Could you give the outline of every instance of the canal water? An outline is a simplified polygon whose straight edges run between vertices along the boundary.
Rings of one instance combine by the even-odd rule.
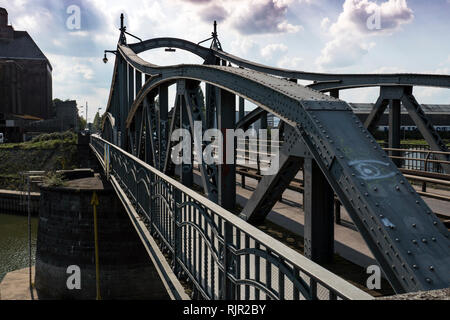
[[[0,213],[0,282],[8,272],[28,267],[28,220],[27,216],[19,216]],[[38,222],[38,218],[34,217],[31,221],[32,237],[32,252],[33,266],[35,257],[36,241]]]

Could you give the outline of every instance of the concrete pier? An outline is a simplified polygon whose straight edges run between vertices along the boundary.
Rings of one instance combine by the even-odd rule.
[[[100,278],[101,299],[169,299],[168,294],[120,202],[108,182],[97,176],[89,178],[73,180],[60,187],[41,186],[41,200],[36,258],[36,288],[39,299],[96,299],[96,280],[93,209],[91,202],[94,191],[100,200],[97,207],[99,244]],[[68,266],[79,266],[81,278],[81,289],[69,289],[66,282],[73,273],[68,273]]]

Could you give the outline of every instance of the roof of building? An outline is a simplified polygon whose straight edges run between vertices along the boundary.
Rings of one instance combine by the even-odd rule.
[[[6,59],[10,60],[23,59],[42,60],[47,62],[51,70],[52,68],[50,62],[31,37],[26,31],[15,31],[11,25],[8,25],[8,14],[5,8],[0,8],[0,59]]]
[[[31,37],[26,31],[14,31],[14,39],[0,39],[0,59],[25,59],[42,60],[46,60],[51,70],[52,68],[50,62]]]

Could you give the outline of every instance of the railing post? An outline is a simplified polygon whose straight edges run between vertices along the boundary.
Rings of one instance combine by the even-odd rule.
[[[173,213],[174,217],[173,222],[173,233],[174,231],[173,240],[173,248],[174,252],[173,263],[173,271],[177,276],[180,271],[179,263],[177,259],[181,259],[182,237],[180,224],[181,220],[182,210],[180,207],[182,198],[181,191],[173,186],[172,193],[173,191]]]
[[[149,221],[149,232],[153,237],[154,227],[155,211],[157,206],[156,189],[156,176],[152,173],[150,173],[150,200]]]
[[[224,271],[222,289],[222,300],[235,300],[235,285],[230,279],[229,275],[235,275],[235,269],[233,265],[233,256],[230,250],[229,251],[229,246],[233,246],[233,228],[231,224],[227,221],[225,221],[224,236],[224,244],[223,261]]]
[[[337,199],[335,199],[334,205],[334,209],[335,221],[337,225],[340,225],[341,223],[341,204],[339,200]]]

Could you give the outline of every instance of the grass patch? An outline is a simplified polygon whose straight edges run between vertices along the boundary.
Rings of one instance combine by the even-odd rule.
[[[12,150],[17,149],[27,150],[32,149],[39,149],[43,150],[54,149],[58,148],[60,146],[69,145],[73,145],[77,144],[78,138],[76,134],[70,131],[66,131],[68,132],[58,133],[42,134],[38,136],[27,142],[21,143],[9,143],[0,145],[0,149],[8,149]]]
[[[68,132],[60,133],[42,134],[25,143],[4,144],[0,146],[0,189],[17,190],[21,190],[24,188],[20,173],[24,171],[42,171],[53,172],[59,170],[70,170],[78,167],[77,144],[78,137],[74,132]],[[59,183],[57,179],[52,178],[53,183]]]

